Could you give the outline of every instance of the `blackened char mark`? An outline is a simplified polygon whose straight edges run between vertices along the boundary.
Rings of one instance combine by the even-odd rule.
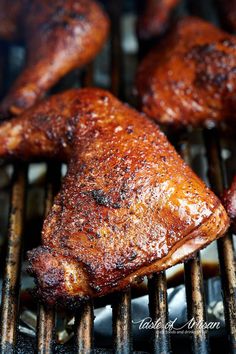
[[[94,200],[95,200],[97,204],[102,205],[107,207],[111,207],[115,209],[117,209],[121,208],[121,205],[118,203],[113,202],[111,197],[104,192],[103,190],[99,189],[95,189],[91,191],[91,194]]]

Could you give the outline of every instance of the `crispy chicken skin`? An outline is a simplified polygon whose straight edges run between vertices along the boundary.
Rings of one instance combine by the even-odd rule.
[[[143,13],[139,16],[137,26],[137,30],[139,38],[145,40],[153,38],[163,34],[168,27],[170,21],[171,15],[174,9],[178,4],[181,0],[145,0],[145,8]]]
[[[236,87],[236,40],[234,36],[228,34],[199,18],[187,17],[178,22],[164,42],[150,52],[140,65],[136,80],[136,86],[142,110],[160,123],[175,126],[200,125],[210,121],[218,121],[236,117],[236,97],[235,93]]]
[[[0,115],[6,117],[19,114],[25,109],[30,107],[46,93],[59,79],[72,70],[82,66],[87,63],[99,52],[107,37],[109,24],[108,18],[96,2],[92,0],[24,0],[8,1],[4,0],[0,2],[0,37],[8,39],[19,39],[17,34],[21,33],[26,46],[26,62],[25,67],[13,85],[8,94],[0,105]]]
[[[235,32],[236,30],[236,0],[215,0],[215,1],[218,6],[220,19],[221,19],[222,23],[227,30]]]
[[[225,192],[222,199],[223,204],[225,207],[228,214],[232,221],[232,226],[235,233],[236,231],[236,176],[235,176],[232,183],[230,188],[227,190]]]
[[[68,171],[63,181],[61,190],[55,200],[51,211],[44,222],[43,233],[43,245],[29,252],[30,272],[35,276],[39,297],[48,303],[75,306],[83,299],[100,296],[125,287],[139,277],[167,268],[192,256],[197,251],[224,234],[228,226],[228,217],[218,198],[213,194],[182,160],[157,126],[146,117],[120,102],[108,92],[96,88],[90,89],[73,90],[53,96],[30,109],[20,116],[0,125],[0,157],[30,159],[37,157],[59,158],[68,162]]]

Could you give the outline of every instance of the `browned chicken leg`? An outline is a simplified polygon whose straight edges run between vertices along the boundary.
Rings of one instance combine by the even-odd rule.
[[[174,9],[178,4],[181,0],[145,0],[145,8],[143,13],[139,17],[137,27],[138,34],[140,38],[146,40],[163,34],[168,27],[170,20],[171,15]]]
[[[226,209],[228,214],[232,221],[233,230],[236,232],[236,176],[235,176],[231,186],[228,190],[226,190],[223,196],[222,200],[224,205]]]
[[[175,126],[203,124],[208,121],[220,121],[229,118],[236,118],[236,38],[220,30],[211,24],[198,18],[188,17],[178,22],[169,36],[157,47],[148,54],[141,64],[137,75],[136,86],[143,111],[159,122],[165,124],[171,124]]]
[[[85,64],[91,60],[100,50],[105,41],[108,31],[108,18],[95,1],[91,0],[17,0],[13,1],[3,0],[0,3],[0,37],[8,39],[22,39],[26,45],[27,55],[25,67],[13,85],[10,91],[0,106],[0,114],[4,117],[11,115],[16,115],[20,113],[25,109],[31,106],[39,99],[61,78],[70,71]]]
[[[63,181],[62,189],[56,198],[52,209],[44,223],[43,232],[43,245],[29,253],[30,271],[36,277],[38,293],[47,303],[76,304],[83,298],[100,296],[127,286],[138,277],[162,270],[186,259],[224,233],[228,226],[228,217],[219,200],[185,164],[155,124],[139,113],[118,101],[108,92],[98,89],[70,90],[40,103],[20,116],[0,125],[0,157],[29,159],[36,157],[46,157],[64,159],[69,163],[67,174]]]

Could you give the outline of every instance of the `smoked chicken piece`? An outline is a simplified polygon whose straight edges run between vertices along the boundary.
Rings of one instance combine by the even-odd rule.
[[[224,32],[213,25],[198,18],[188,17],[179,21],[165,40],[148,54],[141,64],[137,73],[136,86],[142,110],[160,123],[173,126],[200,125],[212,121],[216,122],[236,117],[236,97],[235,93],[236,87],[236,38]]]
[[[57,158],[68,162],[68,170],[50,213],[44,223],[42,236],[43,245],[29,252],[30,271],[36,279],[38,296],[49,304],[59,304],[71,306],[79,304],[80,300],[104,295],[113,291],[123,289],[139,277],[165,269],[192,256],[197,251],[224,234],[228,226],[228,217],[223,207],[218,199],[181,159],[160,130],[152,121],[120,102],[108,92],[96,88],[90,89],[73,90],[53,96],[28,110],[22,115],[0,125],[0,158],[19,158],[28,160],[35,158]]]
[[[219,11],[219,15],[223,25],[230,31],[235,32],[236,30],[236,0],[215,0],[215,1],[218,6]]]
[[[0,105],[0,116],[5,117],[13,115],[17,115],[34,104],[38,100],[57,82],[65,75],[74,69],[82,66],[92,60],[102,47],[107,37],[109,24],[108,18],[98,4],[92,0],[17,0],[13,1],[3,0],[0,3],[0,37],[9,40],[24,40],[26,47],[26,62],[25,67],[16,80],[6,97]]]
[[[232,221],[233,230],[236,232],[236,176],[235,176],[232,183],[231,187],[227,190],[225,192],[222,199],[223,204],[225,207],[228,214]]]
[[[143,14],[140,15],[138,20],[137,29],[139,38],[145,40],[153,38],[159,36],[165,32],[169,25],[171,16],[175,7],[179,4],[180,0],[145,0],[145,8]]]

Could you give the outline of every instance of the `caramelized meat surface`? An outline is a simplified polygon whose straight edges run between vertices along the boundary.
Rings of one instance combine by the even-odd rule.
[[[163,34],[168,27],[172,13],[174,9],[178,4],[181,0],[145,0],[145,8],[143,14],[140,15],[138,20],[137,29],[139,37],[144,40],[153,38]]]
[[[236,98],[235,94],[236,86],[236,41],[235,37],[224,32],[209,23],[197,18],[188,17],[179,21],[173,29],[169,36],[165,38],[164,42],[150,52],[140,65],[137,75],[136,86],[142,110],[160,123],[177,126],[186,125],[199,125],[211,121],[220,121],[224,119],[236,117]]]
[[[223,196],[222,200],[228,214],[232,221],[233,229],[236,233],[236,176],[235,176],[231,186],[228,190],[226,190]]]
[[[24,41],[26,46],[26,62],[25,67],[13,85],[8,94],[0,105],[0,115],[6,117],[19,114],[25,109],[31,106],[45,94],[56,82],[73,69],[80,67],[89,62],[100,50],[106,39],[108,31],[108,18],[96,2],[92,0],[57,0],[53,1],[45,0],[24,0],[8,1],[4,0],[0,2],[0,37],[12,40],[16,39],[20,39]]]
[[[30,159],[37,157],[62,159],[68,162],[68,171],[63,181],[61,190],[55,200],[51,211],[44,222],[43,233],[43,245],[29,252],[30,270],[35,277],[39,296],[48,303],[75,304],[84,298],[100,296],[127,286],[138,277],[162,270],[186,259],[218,237],[224,234],[228,226],[228,217],[218,198],[213,194],[182,160],[156,125],[144,116],[120,102],[108,92],[98,89],[73,90],[53,96],[27,111],[22,115],[0,125],[0,157]]]
[[[223,25],[230,31],[235,32],[236,30],[236,0],[215,0],[216,4],[217,3],[219,11],[219,15],[221,19]]]

